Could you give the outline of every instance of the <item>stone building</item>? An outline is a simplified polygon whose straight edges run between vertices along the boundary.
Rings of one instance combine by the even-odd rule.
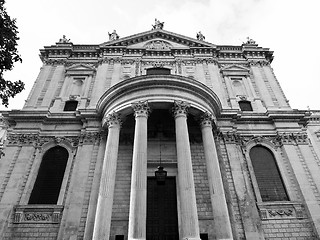
[[[163,23],[157,21],[152,30],[122,38],[114,31],[109,34],[110,40],[98,45],[77,45],[64,37],[55,44],[39,50],[43,65],[23,109],[2,112],[0,135],[1,139],[0,182],[0,239],[15,239],[73,240],[176,239],[320,239],[320,111],[299,111],[291,108],[270,66],[273,59],[273,52],[258,45],[251,39],[239,46],[216,45],[206,41],[200,32],[193,38],[163,30]]]

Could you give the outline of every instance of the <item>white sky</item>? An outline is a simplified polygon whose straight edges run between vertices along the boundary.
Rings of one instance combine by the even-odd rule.
[[[20,37],[18,49],[23,59],[23,64],[16,64],[15,69],[6,75],[9,80],[21,80],[25,82],[27,88],[9,103],[9,109],[21,109],[36,78],[42,65],[39,55],[39,50],[45,46],[54,45],[64,34],[75,44],[99,44],[108,40],[108,33],[116,29],[118,34],[123,37],[150,30],[155,18],[165,22],[164,29],[173,32],[193,38],[200,29],[209,43],[225,45],[240,45],[245,41],[247,36],[253,39],[262,47],[270,48],[274,53],[274,60],[271,65],[292,108],[306,110],[308,105],[311,109],[320,110],[320,76],[319,72],[320,58],[320,0],[283,0],[279,1],[273,0],[137,0],[89,0],[7,0],[5,5],[10,16],[16,18]],[[7,109],[0,106],[1,111]]]

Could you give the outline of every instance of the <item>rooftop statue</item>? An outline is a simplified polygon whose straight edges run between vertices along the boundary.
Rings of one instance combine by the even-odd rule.
[[[256,44],[256,42],[252,39],[248,37],[247,36],[247,40],[246,44]]]
[[[118,34],[117,35],[116,30],[112,30],[114,31],[111,33],[108,32],[109,37],[109,41],[113,41],[119,39],[120,38]]]
[[[60,39],[59,38],[59,43],[69,43],[70,41],[70,39],[68,39],[67,40],[66,35],[62,35],[64,36]]]
[[[204,41],[205,40],[205,36],[200,32],[202,31],[199,31],[196,36],[197,38],[197,40]]]
[[[159,29],[163,29],[164,23],[165,22],[160,22],[159,20],[155,19],[155,24],[151,26],[153,27],[152,30]]]

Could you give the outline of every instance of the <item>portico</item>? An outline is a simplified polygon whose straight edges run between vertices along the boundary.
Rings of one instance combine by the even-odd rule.
[[[109,239],[112,214],[113,194],[116,172],[116,161],[119,144],[114,142],[119,140],[121,118],[125,119],[128,114],[133,114],[135,119],[134,128],[130,197],[128,228],[128,239],[147,239],[146,232],[147,204],[147,177],[149,160],[148,159],[148,119],[152,112],[158,109],[170,111],[174,120],[174,137],[176,152],[175,163],[170,165],[176,169],[177,195],[177,208],[179,239],[200,239],[200,232],[194,178],[187,120],[189,115],[195,119],[199,119],[199,130],[201,124],[203,143],[207,167],[209,186],[213,213],[217,219],[214,225],[218,227],[220,232],[215,235],[223,239],[232,239],[232,234],[228,211],[221,177],[217,155],[214,145],[214,141],[211,124],[219,110],[219,101],[212,91],[195,81],[181,77],[165,76],[161,78],[144,76],[114,86],[112,91],[107,91],[99,101],[99,109],[104,115],[104,124],[109,130],[105,157],[104,161],[113,166],[106,166],[102,172],[94,231],[94,239]],[[148,89],[139,87],[147,84],[151,84]],[[106,188],[110,191],[108,197],[105,197]],[[197,88],[197,91],[192,92],[192,88]],[[218,203],[219,210],[214,209]],[[116,92],[121,94],[114,94]]]

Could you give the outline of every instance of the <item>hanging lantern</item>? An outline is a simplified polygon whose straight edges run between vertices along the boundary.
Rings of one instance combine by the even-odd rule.
[[[165,183],[165,182],[167,175],[167,171],[164,170],[162,166],[158,166],[158,170],[156,172],[155,170],[155,175],[157,182],[158,185],[164,185]]]

